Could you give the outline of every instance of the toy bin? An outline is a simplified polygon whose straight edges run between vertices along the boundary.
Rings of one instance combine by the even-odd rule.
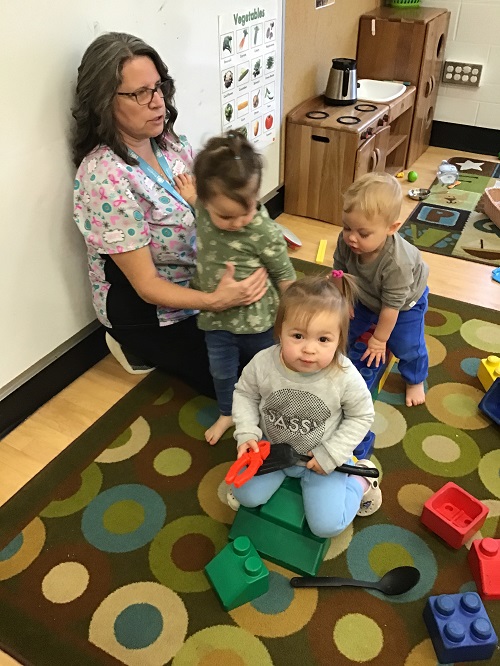
[[[500,188],[497,187],[485,188],[484,196],[482,201],[484,213],[488,216],[495,225],[500,228]]]
[[[450,546],[457,549],[466,543],[483,525],[489,512],[489,508],[453,482],[449,482],[425,502],[421,517],[421,522],[432,531],[442,538]]]
[[[391,2],[391,6],[394,7],[416,7],[420,5],[420,0],[392,0]]]

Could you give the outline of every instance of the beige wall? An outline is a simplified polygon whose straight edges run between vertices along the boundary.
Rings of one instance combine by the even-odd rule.
[[[422,0],[422,5],[430,7],[443,7],[450,10],[451,17],[444,60],[483,65],[482,74],[479,87],[471,87],[464,85],[440,84],[434,119],[457,124],[500,130],[500,39],[498,29],[500,22],[500,0]]]
[[[382,0],[336,0],[335,4],[316,10],[314,0],[286,0],[285,6],[284,56],[283,95],[283,119],[281,148],[283,158],[286,116],[289,111],[307,98],[324,91],[327,81],[332,58],[337,57],[355,58],[359,16],[383,4]],[[284,159],[281,159],[281,179],[283,181]]]

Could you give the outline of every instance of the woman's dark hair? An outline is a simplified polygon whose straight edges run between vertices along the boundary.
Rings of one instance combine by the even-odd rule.
[[[219,137],[210,138],[195,159],[193,172],[196,180],[197,195],[201,202],[205,203],[218,194],[222,194],[245,207],[248,207],[248,198],[252,193],[245,192],[246,197],[243,193],[248,187],[252,179],[256,177],[256,192],[260,189],[262,174],[262,159],[247,140],[243,133],[236,131],[231,131]]]
[[[137,37],[126,33],[110,32],[100,36],[93,41],[84,53],[78,72],[78,77],[72,114],[76,122],[72,139],[73,160],[77,168],[85,156],[97,146],[101,144],[106,145],[128,164],[136,164],[135,160],[129,156],[128,151],[116,127],[113,111],[114,97],[122,81],[122,70],[125,63],[130,59],[141,56],[149,57],[153,61],[162,81],[170,82],[170,87],[165,96],[166,120],[164,131],[155,139],[163,149],[166,143],[163,132],[169,132],[177,138],[173,128],[178,113],[173,103],[175,88],[173,79],[169,76],[167,67],[163,62],[156,50]]]

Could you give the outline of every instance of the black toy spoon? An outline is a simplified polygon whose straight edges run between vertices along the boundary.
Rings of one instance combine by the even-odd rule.
[[[318,577],[308,576],[291,578],[290,582],[293,587],[338,587],[343,586],[360,587],[374,589],[379,591],[386,595],[400,595],[412,589],[420,581],[420,573],[418,569],[410,566],[400,566],[389,571],[378,581],[364,581],[353,579],[337,577]]]

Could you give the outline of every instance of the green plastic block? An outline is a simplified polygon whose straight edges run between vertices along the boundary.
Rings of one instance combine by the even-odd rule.
[[[266,504],[256,509],[250,509],[240,506],[229,534],[229,539],[235,539],[243,535],[248,536],[262,557],[299,574],[316,575],[330,544],[330,539],[323,539],[312,534],[305,520],[300,481],[289,477]]]
[[[270,522],[275,522],[295,532],[302,533],[304,529],[308,529],[304,511],[302,496],[292,489],[280,487],[279,491],[275,493],[267,503],[260,508],[260,516],[267,518]]]
[[[302,497],[302,491],[301,486],[300,479],[292,477],[286,477],[279,489],[288,489],[296,493]]]
[[[231,610],[248,602],[266,593],[269,588],[269,572],[262,561],[256,549],[247,536],[238,536],[206,565],[205,572],[223,607],[227,611]]]

